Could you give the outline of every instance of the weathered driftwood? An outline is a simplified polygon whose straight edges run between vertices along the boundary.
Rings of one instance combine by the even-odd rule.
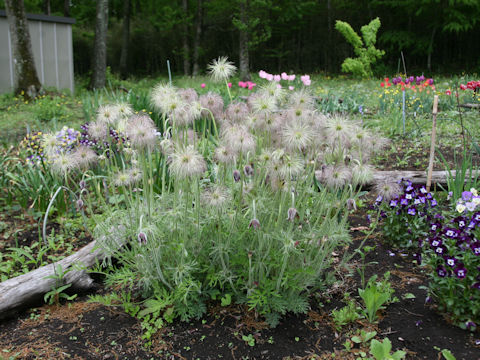
[[[71,288],[77,291],[82,290],[87,290],[92,286],[93,280],[87,273],[85,269],[95,264],[97,260],[102,260],[104,256],[100,249],[94,249],[96,241],[92,241],[84,247],[75,253],[55,263],[44,266],[23,275],[9,279],[0,283],[0,318],[7,316],[18,308],[31,304],[40,299],[45,294],[57,286],[57,279],[47,277],[55,275],[54,267],[61,266],[62,271],[65,275],[61,285],[72,284]]]
[[[408,171],[404,171],[394,170],[392,171],[375,171],[370,185],[375,184],[381,182],[395,182],[402,179],[407,179],[412,181],[412,183],[419,184],[426,184],[427,180],[427,175],[425,171],[413,171],[415,170]],[[449,175],[448,171],[432,171],[432,183],[445,185],[447,182],[447,178]],[[472,177],[480,175],[480,172],[476,171],[473,171]],[[316,176],[318,180],[320,177],[320,171],[316,171]],[[451,174],[455,178],[456,171],[452,169]]]
[[[460,107],[474,109],[480,109],[480,104],[475,104],[467,103],[465,104],[461,104]]]

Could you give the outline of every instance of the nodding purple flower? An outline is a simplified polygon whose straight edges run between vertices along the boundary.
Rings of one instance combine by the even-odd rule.
[[[444,266],[440,265],[439,265],[436,270],[437,273],[439,277],[446,277],[448,273],[447,272],[446,268]]]
[[[144,245],[147,244],[147,235],[143,232],[139,232],[139,235],[138,233],[137,239],[140,245]]]
[[[347,209],[350,211],[354,210],[355,211],[357,210],[357,206],[355,200],[351,198],[350,198],[346,200]]]
[[[463,191],[461,196],[464,201],[470,201],[473,197],[473,196],[472,192],[468,191]]]
[[[445,263],[449,266],[453,268],[457,263],[458,260],[455,258],[450,256],[446,256],[448,257],[445,257]]]
[[[475,256],[480,256],[480,242],[476,241],[470,244],[470,247]]]
[[[254,228],[252,229],[256,230],[260,228],[260,223],[258,219],[255,218],[251,220],[249,224],[249,228]]]
[[[465,325],[468,330],[472,330],[473,331],[475,330],[477,326],[476,325],[473,321],[467,321],[465,324]]]
[[[233,173],[233,177],[235,182],[239,182],[241,178],[241,175],[239,170],[234,170]]]
[[[296,209],[292,207],[288,209],[287,214],[287,220],[290,221],[294,221],[296,217],[299,217]]]
[[[83,180],[82,179],[79,183],[79,186],[81,190],[85,189],[86,187],[86,182]]]
[[[416,215],[416,211],[415,207],[409,207],[407,211],[408,214],[413,216]]]
[[[254,173],[253,167],[250,165],[245,165],[243,169],[243,171],[245,175],[245,176],[249,177],[253,175]]]
[[[464,266],[463,264],[459,263],[454,270],[454,272],[457,278],[462,279],[466,277],[467,270]]]
[[[389,204],[391,208],[395,208],[398,204],[398,200],[394,199],[393,198],[390,202],[390,204]]]
[[[84,207],[84,203],[82,199],[78,199],[76,202],[76,207],[77,211],[81,211]]]

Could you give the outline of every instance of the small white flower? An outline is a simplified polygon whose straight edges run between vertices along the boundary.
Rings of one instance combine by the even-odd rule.
[[[462,204],[457,204],[456,209],[457,212],[462,213],[465,211],[466,207]]]
[[[478,192],[475,188],[471,188],[470,191],[474,196],[478,196]]]

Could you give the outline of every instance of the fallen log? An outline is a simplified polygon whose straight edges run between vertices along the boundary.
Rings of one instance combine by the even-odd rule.
[[[427,175],[425,171],[409,170],[393,170],[391,171],[376,171],[374,172],[372,181],[367,185],[372,185],[377,183],[386,182],[394,182],[398,181],[402,179],[407,179],[411,181],[415,184],[426,184],[427,180]],[[431,180],[433,184],[447,185],[447,179],[449,175],[449,171],[433,171]],[[474,170],[472,174],[472,179],[477,176],[480,176],[480,171]],[[317,179],[320,181],[321,177],[321,170],[317,170],[315,173]],[[455,177],[457,171],[453,170],[451,172],[451,176]]]
[[[468,103],[464,104],[462,104],[459,106],[463,108],[476,109],[480,109],[480,104],[475,104]]]
[[[98,261],[103,259],[104,255],[100,249],[94,249],[97,242],[93,241],[75,253],[55,263],[44,266],[25,274],[12,278],[0,283],[0,319],[10,315],[15,312],[18,308],[32,304],[42,298],[42,296],[58,286],[58,279],[50,277],[55,275],[55,268],[61,267],[63,273],[65,274],[61,285],[71,284],[71,289],[77,291],[83,291],[91,288],[93,284],[93,279],[86,273],[86,268],[93,266]]]

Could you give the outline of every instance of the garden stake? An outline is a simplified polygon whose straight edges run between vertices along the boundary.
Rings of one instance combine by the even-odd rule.
[[[171,72],[170,63],[168,59],[167,61],[167,66],[169,78],[169,83],[171,87],[172,85],[172,79]]]
[[[405,131],[406,133],[405,126],[405,90],[403,90],[402,95],[402,111],[403,127],[403,134],[405,137]]]
[[[436,120],[438,104],[438,95],[434,95],[433,112],[432,111],[433,116],[432,129],[431,142],[430,155],[429,162],[426,189],[428,193],[430,191],[432,174],[433,169],[434,153],[435,148],[436,132]]]

